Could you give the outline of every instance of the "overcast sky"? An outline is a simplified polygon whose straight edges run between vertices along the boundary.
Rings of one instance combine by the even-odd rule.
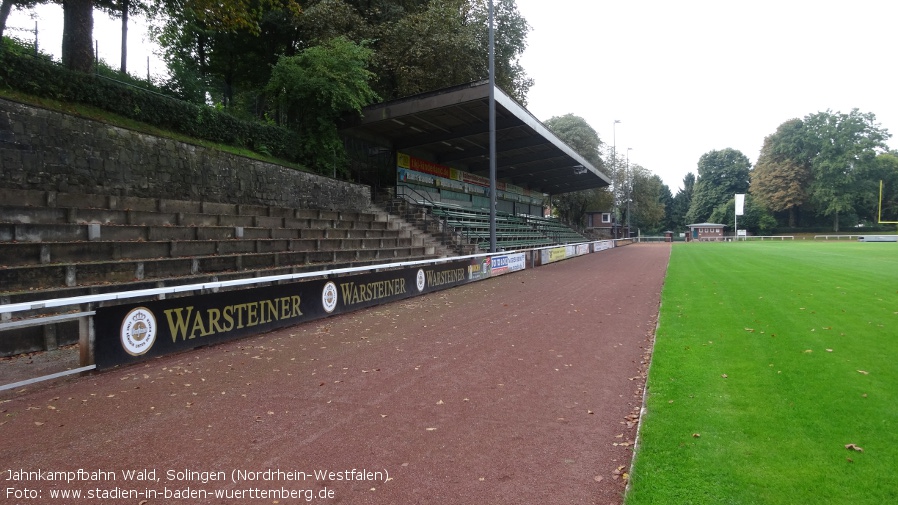
[[[61,5],[51,3],[37,6],[29,10],[13,9],[8,21],[7,35],[21,38],[28,41],[34,41],[33,31],[37,22],[39,50],[52,54],[59,60],[61,52],[63,13]],[[132,16],[129,23],[128,44],[128,70],[130,74],[146,77],[148,57],[152,74],[164,73],[165,66],[161,59],[153,54],[153,46],[147,42],[146,31],[146,21],[141,16]],[[119,69],[121,54],[121,23],[98,11],[94,11],[94,39],[98,41],[97,46],[100,58],[108,63],[114,68]]]
[[[763,0],[741,1],[699,0],[586,1],[582,0],[517,0],[518,9],[532,27],[522,64],[535,83],[529,92],[527,108],[541,121],[569,113],[583,117],[609,146],[615,139],[618,153],[629,153],[629,159],[661,177],[675,195],[687,172],[695,172],[700,155],[715,149],[735,148],[755,162],[765,137],[785,121],[828,109],[848,113],[854,108],[875,114],[879,124],[898,135],[898,72],[894,60],[898,45],[895,23],[898,18],[898,3],[894,0]],[[889,147],[898,146],[893,138]]]
[[[883,127],[898,135],[898,73],[894,61],[898,45],[894,24],[898,16],[898,0],[761,0],[743,1],[699,0],[628,0],[610,1],[576,0],[517,0],[518,9],[532,26],[522,63],[535,84],[530,90],[527,107],[540,121],[570,113],[583,117],[607,144],[616,144],[617,151],[656,174],[676,193],[688,171],[695,173],[699,156],[714,149],[735,148],[754,162],[765,138],[786,120],[830,109],[847,113],[853,108],[874,113]],[[38,6],[40,46],[58,56],[61,43],[61,7],[54,5]],[[129,33],[129,71],[144,76],[149,55],[154,74],[164,67],[145,43],[141,23],[134,22]],[[95,13],[95,38],[100,41],[100,57],[118,67],[120,24],[101,13]],[[34,28],[28,12],[15,10],[8,21],[13,28]],[[13,31],[9,34],[34,37],[24,32]],[[890,140],[891,148],[898,146],[896,139]]]

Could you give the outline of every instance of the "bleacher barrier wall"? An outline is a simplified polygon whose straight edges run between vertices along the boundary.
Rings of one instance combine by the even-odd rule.
[[[6,316],[40,307],[67,307],[120,299],[121,304],[79,314],[83,321],[80,345],[91,349],[81,349],[82,365],[76,372],[127,364],[313,320],[440,290],[631,243],[630,239],[598,241],[564,246],[372,266],[266,278],[245,279],[242,284],[270,285],[220,293],[208,293],[218,288],[242,283],[237,281],[220,282],[130,293],[126,292],[15,304],[0,305],[0,314]],[[164,293],[174,289],[183,292],[196,291],[200,294],[165,300]],[[128,302],[129,297],[146,299],[147,295],[160,297],[155,301]],[[269,284],[292,279],[302,281],[276,285]],[[13,324],[0,322],[0,331]],[[5,390],[22,383],[0,386]]]

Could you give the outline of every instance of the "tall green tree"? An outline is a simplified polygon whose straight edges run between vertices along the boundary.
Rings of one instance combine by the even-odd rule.
[[[149,5],[141,0],[97,0],[96,7],[104,11],[114,19],[116,18],[120,19],[121,25],[121,42],[120,73],[127,73],[127,58],[128,50],[127,37],[129,25],[129,20],[132,15],[144,14],[148,11]]]
[[[232,105],[237,89],[250,89],[257,92],[263,89],[269,78],[271,69],[279,55],[294,55],[298,46],[298,18],[302,11],[297,0],[225,0],[219,3],[208,0],[154,0],[151,11],[151,34],[161,47],[171,78],[165,87],[183,99],[204,104],[209,99],[225,105]]]
[[[321,44],[339,36],[343,36],[357,43],[367,39],[376,38],[376,33],[372,31],[371,22],[360,13],[358,8],[343,0],[322,0],[305,7],[298,19],[298,34],[297,41],[299,45],[298,49]]]
[[[898,221],[898,152],[889,152],[877,156],[876,161],[878,178],[882,185],[878,188],[881,194],[880,198],[881,202],[877,200],[877,221],[892,222]]]
[[[286,124],[299,132],[304,138],[302,153],[307,163],[325,174],[342,167],[345,155],[336,126],[338,118],[347,113],[360,113],[362,108],[378,98],[369,85],[373,75],[367,68],[372,56],[372,50],[342,37],[338,37],[322,45],[308,48],[293,57],[282,56],[273,70],[267,90],[278,99]]]
[[[704,222],[708,220],[716,207],[732,198],[735,193],[746,193],[749,187],[751,163],[745,155],[739,151],[731,148],[711,151],[701,156],[697,166],[698,175],[694,188],[694,193],[685,219],[691,223]]]
[[[788,222],[790,227],[796,227],[798,209],[809,201],[808,188],[812,178],[810,146],[807,142],[804,123],[799,119],[792,119],[780,125],[775,133],[765,138],[759,157],[752,172],[750,190],[752,195],[760,200],[767,209],[774,212],[788,212]]]
[[[601,171],[605,168],[601,155],[601,149],[604,145],[595,129],[591,127],[585,119],[574,114],[570,113],[562,116],[555,116],[545,121],[544,125],[554,134],[595,167]]]
[[[630,209],[632,213],[631,228],[642,233],[659,233],[664,224],[665,208],[664,200],[666,187],[660,177],[652,173],[640,165],[630,164],[632,183],[632,198]],[[668,188],[666,192],[669,197],[670,192]]]
[[[83,72],[90,72],[93,68],[94,63],[93,42],[93,0],[62,0],[64,22],[61,53],[61,59],[64,66],[72,70]]]
[[[571,114],[567,114],[563,116],[555,116],[544,122],[545,126],[554,134],[595,167],[601,171],[605,168],[600,155],[600,149],[603,144],[595,130],[581,117]],[[560,195],[553,195],[553,207],[561,220],[569,224],[581,227],[585,221],[586,212],[590,210],[607,210],[610,206],[612,199],[609,191],[605,188],[599,188],[568,193]]]
[[[776,227],[777,223],[775,218],[764,205],[750,194],[746,194],[744,205],[744,214],[738,217],[738,224],[740,229],[745,229],[750,233],[756,235],[770,235]],[[730,230],[735,221],[735,199],[734,195],[729,200],[717,206],[709,218],[710,222],[725,224]]]
[[[419,8],[411,10],[400,19],[376,28],[378,40],[374,47],[377,53],[378,92],[387,99],[402,97],[488,78],[488,13],[486,3],[478,0],[432,0]],[[532,84],[518,61],[525,48],[529,26],[519,12],[513,0],[496,0],[494,8],[496,32],[495,46],[496,84],[520,103],[525,103],[527,92]]]
[[[659,195],[659,200],[664,209],[664,214],[661,225],[659,230],[653,230],[656,231],[665,231],[674,230],[676,226],[673,217],[673,209],[674,197],[669,187],[661,181],[660,177],[657,178],[662,183]]]
[[[383,28],[382,37],[377,47],[379,81],[377,89],[386,99],[402,97],[473,81],[480,77],[480,60],[471,57],[479,52],[476,26],[466,19],[463,0],[434,0],[421,10],[414,12]]]
[[[687,224],[686,216],[690,207],[696,178],[691,171],[684,176],[683,183],[683,187],[679,189],[673,200],[671,212],[671,230],[683,230]]]
[[[519,11],[514,0],[493,0],[495,24],[494,28],[496,84],[520,103],[526,105],[526,99],[529,89],[533,84],[533,80],[529,78],[520,62],[520,58],[526,48],[526,38],[531,28]],[[488,78],[488,55],[485,50],[488,46],[488,2],[480,0],[469,0],[468,4],[475,14],[474,18],[480,28],[479,44],[481,60],[485,66],[481,68],[482,78]]]
[[[865,183],[864,175],[873,171],[877,154],[887,151],[885,142],[891,135],[876,122],[875,114],[863,113],[854,108],[849,114],[826,111],[807,116],[804,120],[806,139],[811,148],[813,180],[809,189],[811,202],[815,204],[820,214],[831,217],[834,231],[839,231],[839,215],[856,211],[858,196],[871,193],[871,186]]]

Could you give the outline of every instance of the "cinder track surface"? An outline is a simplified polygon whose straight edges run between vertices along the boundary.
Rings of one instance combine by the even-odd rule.
[[[333,493],[331,498],[313,498],[318,503],[383,504],[621,504],[635,433],[670,248],[668,244],[643,244],[618,248],[461,287],[121,369],[2,393],[0,400],[0,479],[5,487],[38,489],[41,500],[14,500],[0,495],[0,503],[62,503],[148,504],[177,502],[163,497],[164,490],[308,489]],[[382,473],[383,480],[299,480],[223,482],[167,479],[169,473],[224,471],[229,479],[234,469],[314,472],[358,469]],[[12,471],[78,471],[115,471],[117,481],[58,482],[9,480]],[[158,497],[141,493],[137,498],[64,500],[50,498],[53,489],[110,490],[158,490]],[[307,500],[272,497],[215,498],[210,494],[180,502],[236,504],[303,503]],[[158,482],[124,481],[122,470],[155,469]]]

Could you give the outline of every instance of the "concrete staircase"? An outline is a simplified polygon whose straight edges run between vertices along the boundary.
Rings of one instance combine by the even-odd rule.
[[[389,220],[397,223],[400,229],[408,230],[416,237],[421,237],[425,244],[433,247],[436,254],[443,257],[474,254],[481,251],[476,246],[462,239],[445,226],[445,224],[421,207],[411,204],[403,198],[394,196],[392,188],[381,190],[376,197],[376,203],[372,204],[373,211],[386,215]]]

